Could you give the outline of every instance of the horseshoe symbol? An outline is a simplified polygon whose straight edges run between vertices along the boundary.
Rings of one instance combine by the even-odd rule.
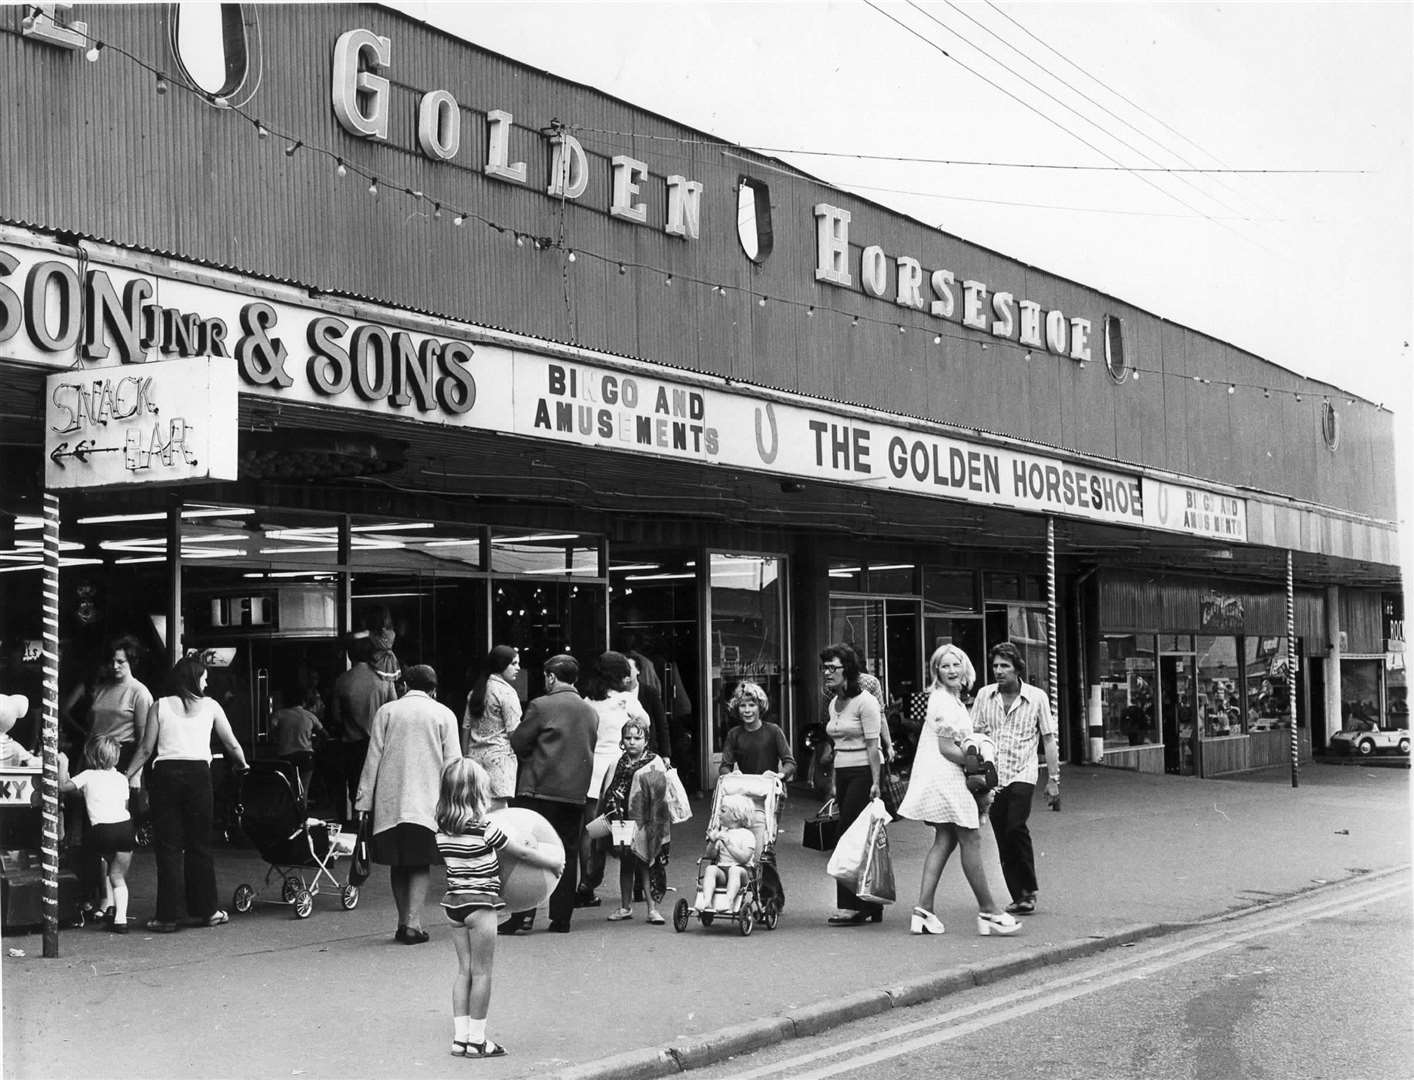
[[[767,402],[764,407],[764,414],[770,428],[770,447],[769,452],[763,442],[763,411],[761,407],[755,408],[755,430],[756,444],[760,458],[766,464],[772,464],[776,458],[779,448],[779,437],[777,424],[772,403]]]

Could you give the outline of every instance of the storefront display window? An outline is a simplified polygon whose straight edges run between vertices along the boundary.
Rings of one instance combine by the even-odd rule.
[[[829,585],[832,590],[849,591],[863,591],[863,568],[857,560],[841,560],[835,559],[830,562],[828,573]]]
[[[600,542],[596,537],[580,534],[500,530],[493,532],[491,540],[491,571],[498,573],[531,574],[553,576],[596,577],[601,575]]]
[[[790,715],[784,676],[784,559],[771,556],[712,553],[709,562],[711,692],[713,715],[711,758],[715,764],[729,723],[726,704],[739,680],[750,679],[766,690],[770,704],[770,715],[778,720]]]
[[[1201,636],[1197,637],[1197,701],[1201,734],[1205,738],[1217,738],[1243,734],[1244,728],[1241,689],[1241,672],[1237,659],[1237,638],[1228,636]]]
[[[1386,726],[1381,723],[1380,692],[1380,679],[1381,659],[1342,659],[1340,672],[1341,684],[1341,727],[1345,730],[1369,730]]]
[[[1251,636],[1244,639],[1244,669],[1246,681],[1246,708],[1247,730],[1251,733],[1270,730],[1288,725],[1290,716],[1290,676],[1287,638]]]
[[[977,599],[976,574],[970,570],[948,570],[928,568],[923,572],[922,593],[926,609],[930,612],[951,612],[974,613],[980,610]]]
[[[1101,638],[1098,659],[1106,747],[1138,746],[1160,743],[1160,737],[1154,693],[1155,665],[1152,636],[1144,635],[1106,635]]]

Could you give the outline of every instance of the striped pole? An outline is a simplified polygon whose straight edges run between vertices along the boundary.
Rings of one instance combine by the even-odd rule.
[[[1297,681],[1298,667],[1295,622],[1293,556],[1289,549],[1286,554],[1286,601],[1288,672],[1287,678],[1288,692],[1288,717],[1290,728],[1291,784],[1293,788],[1299,787],[1299,735],[1297,725]]]
[[[1048,691],[1052,707],[1056,711],[1058,727],[1062,727],[1059,722],[1060,709],[1058,685],[1058,617],[1055,530],[1055,519],[1048,516],[1046,520],[1047,530],[1047,601]]]
[[[58,926],[59,793],[58,746],[59,556],[60,510],[58,496],[46,491],[43,500],[42,666],[43,698],[41,747],[42,753],[41,802],[42,836],[41,846],[43,957],[56,959],[59,955]]]

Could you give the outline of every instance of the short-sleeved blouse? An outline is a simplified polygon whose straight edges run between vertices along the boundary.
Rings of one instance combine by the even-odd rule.
[[[919,739],[908,788],[898,811],[902,817],[937,824],[953,824],[972,829],[979,828],[979,813],[975,796],[968,790],[962,767],[944,757],[939,748],[939,738],[953,742],[960,741],[972,733],[972,724],[967,709],[957,697],[946,689],[933,689],[929,695],[926,717]]]
[[[878,744],[880,737],[881,715],[877,701],[868,692],[862,692],[851,698],[832,697],[829,702],[829,719],[825,728],[834,745],[836,768],[868,766],[867,747],[869,743]]]
[[[621,746],[623,725],[631,717],[649,724],[649,717],[633,691],[610,691],[605,699],[588,701],[598,715],[598,734],[594,752],[593,772],[586,796],[596,800],[600,795],[605,777],[616,765],[623,751]]]

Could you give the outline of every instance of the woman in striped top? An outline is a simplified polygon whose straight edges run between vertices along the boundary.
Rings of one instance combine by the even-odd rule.
[[[560,873],[563,869],[563,853],[557,850],[543,851],[533,844],[509,836],[486,818],[490,784],[484,768],[469,758],[455,758],[444,768],[435,816],[438,829],[435,840],[446,867],[447,892],[441,902],[452,925],[458,968],[453,984],[454,1033],[451,1053],[455,1056],[502,1057],[506,1049],[486,1037],[486,1019],[489,1008],[496,937],[496,912],[502,908],[499,851],[526,863]]]

